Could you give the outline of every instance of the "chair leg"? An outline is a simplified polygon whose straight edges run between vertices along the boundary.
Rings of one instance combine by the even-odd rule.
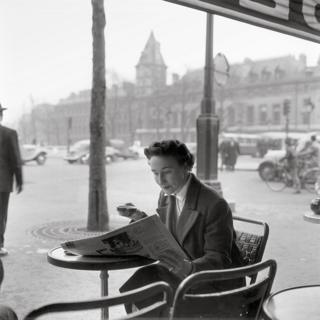
[[[101,284],[101,296],[108,296],[108,279],[109,277],[108,270],[101,270],[100,274]],[[102,308],[101,311],[101,319],[104,320],[108,319],[109,317],[109,312],[108,308]]]

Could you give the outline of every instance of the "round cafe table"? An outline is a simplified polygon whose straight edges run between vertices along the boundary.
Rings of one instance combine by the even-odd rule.
[[[278,292],[274,293],[267,298],[263,305],[263,319],[268,320],[300,320],[304,319],[309,320],[319,320],[320,312],[320,285],[308,285],[310,286],[305,286],[289,288]]]
[[[320,214],[315,214],[314,212],[310,211],[306,212],[305,212],[303,217],[305,221],[307,221],[313,223],[318,223],[319,225],[320,221]]]
[[[71,254],[66,253],[62,247],[57,247],[50,250],[47,255],[47,259],[49,263],[55,266],[71,269],[82,270],[100,271],[101,287],[101,295],[104,296],[108,295],[108,270],[117,270],[137,267],[152,263],[155,261],[153,260],[139,256],[116,257],[96,256],[83,256]],[[101,316],[102,319],[108,319],[108,309],[102,309]]]

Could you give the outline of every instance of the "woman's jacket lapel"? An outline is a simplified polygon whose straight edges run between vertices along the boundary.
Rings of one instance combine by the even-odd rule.
[[[186,201],[182,211],[179,217],[177,227],[177,237],[181,245],[194,224],[198,217],[199,213],[196,209],[197,209],[197,202],[199,194],[201,187],[201,185],[197,178],[192,174],[190,184],[187,193],[186,197]],[[168,200],[166,196],[161,191],[158,203],[159,207],[157,210],[158,213],[162,222],[168,227],[167,214]]]

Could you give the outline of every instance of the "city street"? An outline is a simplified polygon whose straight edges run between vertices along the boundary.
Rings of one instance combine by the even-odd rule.
[[[50,265],[47,261],[46,255],[48,250],[60,244],[64,233],[70,230],[75,233],[86,226],[88,189],[88,165],[71,165],[58,158],[49,158],[44,167],[29,163],[24,168],[25,187],[20,196],[13,193],[11,198],[6,236],[6,246],[10,254],[2,259],[5,270],[5,276],[1,290],[1,303],[6,303],[15,309],[19,317],[23,316],[31,309],[46,303],[62,300],[72,300],[98,297],[100,293],[100,285],[99,272],[63,269]],[[304,190],[301,194],[293,194],[293,189],[287,189],[281,192],[273,192],[265,185],[254,170],[257,166],[259,160],[248,157],[240,157],[236,172],[219,172],[219,179],[222,185],[224,197],[229,201],[235,203],[236,215],[247,217],[268,222],[271,231],[263,259],[274,258],[278,264],[278,270],[273,288],[275,290],[293,286],[320,283],[320,226],[303,220],[303,213],[309,209],[309,203],[315,196]],[[119,225],[129,222],[116,214],[116,206],[130,201],[142,210],[149,214],[155,213],[159,189],[156,184],[145,160],[139,159],[114,162],[107,166],[107,190],[110,219]],[[109,280],[110,294],[115,293],[121,284],[129,277],[133,269],[118,271],[111,271]]]

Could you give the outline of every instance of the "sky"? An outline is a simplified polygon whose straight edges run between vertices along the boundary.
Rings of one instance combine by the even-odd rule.
[[[92,38],[91,34],[92,18],[91,0],[0,0],[0,103],[7,108],[4,118],[4,124],[15,124],[24,113],[29,112],[33,105],[41,103],[57,103],[60,99],[65,98],[71,93],[91,88],[92,72]],[[106,40],[106,54],[107,84],[124,80],[135,81],[135,67],[151,31],[160,43],[161,51],[168,68],[168,81],[173,73],[183,74],[189,70],[203,67],[205,54],[205,38],[206,16],[204,12],[170,3],[162,0],[105,0],[106,24],[105,34]],[[220,52],[226,56],[230,64],[241,62],[246,58],[256,60],[293,54],[297,59],[301,53],[306,55],[308,65],[316,65],[320,54],[320,45],[304,40],[215,15],[214,20],[214,55]]]

